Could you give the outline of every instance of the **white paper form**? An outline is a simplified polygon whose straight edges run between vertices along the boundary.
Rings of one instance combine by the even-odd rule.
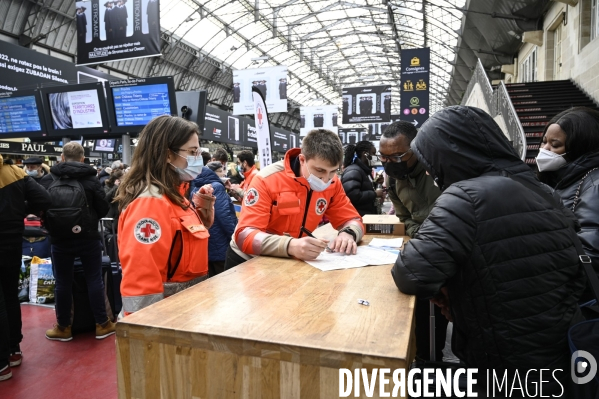
[[[392,264],[397,260],[397,255],[375,248],[364,246],[357,247],[357,255],[348,255],[340,253],[331,253],[323,252],[314,260],[305,262],[323,271],[335,270],[362,267],[372,265],[385,265]]]
[[[368,246],[382,248],[380,247],[395,248],[397,249],[402,247],[404,238],[399,237],[401,238],[386,239],[380,238],[373,238],[369,244],[368,245]]]

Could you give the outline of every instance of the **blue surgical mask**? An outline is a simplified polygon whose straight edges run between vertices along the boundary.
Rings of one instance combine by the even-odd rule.
[[[171,164],[175,169],[178,173],[181,181],[191,181],[195,179],[201,172],[203,165],[203,159],[201,155],[195,156],[189,156],[185,157],[175,152],[175,154],[181,157],[186,159],[187,163],[187,167],[183,169],[177,167],[171,163]]]
[[[316,192],[321,192],[325,190],[329,187],[332,182],[332,178],[327,182],[325,182],[311,173],[308,168],[308,172],[310,172],[310,175],[306,178],[309,184],[311,189]]]
[[[39,173],[38,170],[26,170],[27,175],[29,175],[31,177],[37,177]]]

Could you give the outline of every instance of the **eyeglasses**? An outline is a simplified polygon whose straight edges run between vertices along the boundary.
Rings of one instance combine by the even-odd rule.
[[[387,156],[379,153],[375,155],[380,159],[381,162],[387,162],[389,161],[397,163],[401,162],[403,157],[412,151],[410,149],[404,153],[400,155],[395,155]]]
[[[192,156],[196,157],[200,155],[200,153],[199,149],[182,149],[178,148],[180,149],[174,149],[173,151],[177,152],[182,151],[187,153],[191,156]]]

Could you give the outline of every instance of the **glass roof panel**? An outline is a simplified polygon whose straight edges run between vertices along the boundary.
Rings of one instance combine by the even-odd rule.
[[[441,108],[448,89],[459,29],[465,0],[388,0],[385,5],[381,0],[257,0],[171,0],[161,3],[162,23],[163,28],[206,52],[211,56],[233,69],[241,69],[281,65],[289,66],[289,98],[303,105],[315,105],[324,103],[341,104],[340,92],[344,85],[388,84],[392,85],[393,101],[392,113],[399,113],[400,61],[399,48],[431,47],[431,113]],[[258,3],[258,22],[254,20]],[[267,60],[251,60],[266,56]]]

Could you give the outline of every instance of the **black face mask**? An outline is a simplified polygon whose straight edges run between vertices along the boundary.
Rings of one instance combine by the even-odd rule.
[[[402,161],[398,163],[396,162],[384,162],[384,170],[387,175],[392,178],[400,180],[404,180],[408,178],[409,169],[406,161]]]

